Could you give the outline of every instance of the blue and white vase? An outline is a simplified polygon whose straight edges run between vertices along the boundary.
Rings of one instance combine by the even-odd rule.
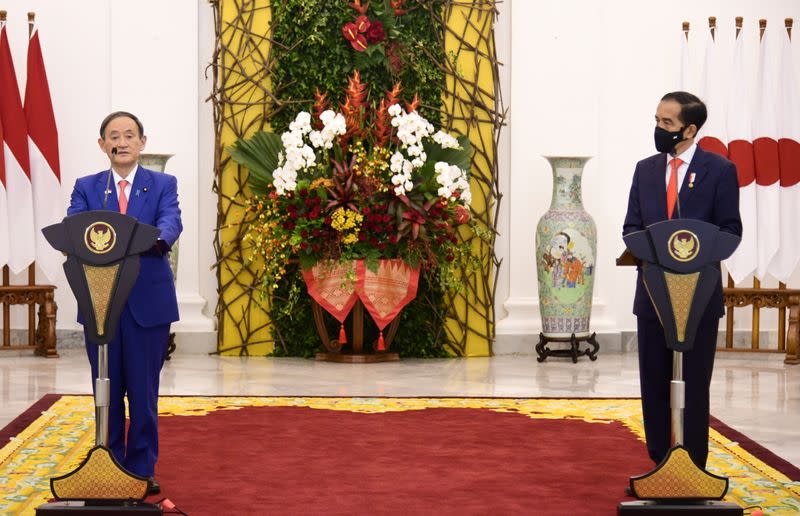
[[[536,250],[539,303],[544,336],[554,338],[570,337],[573,333],[576,337],[588,336],[592,302],[593,285],[596,267],[596,226],[591,216],[585,211],[582,203],[581,184],[583,168],[590,157],[544,157],[550,162],[553,173],[553,185],[551,206],[538,222],[536,234]]]

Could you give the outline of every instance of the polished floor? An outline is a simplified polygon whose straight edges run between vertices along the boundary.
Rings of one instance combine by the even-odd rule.
[[[575,365],[568,360],[551,358],[540,364],[533,355],[516,355],[466,359],[412,360],[379,364],[333,364],[301,359],[225,357],[179,354],[166,363],[162,374],[161,395],[262,395],[397,396],[556,397],[638,397],[639,391],[636,352],[601,352],[596,363],[584,358]],[[718,353],[712,385],[711,413],[715,416],[796,465],[800,463],[800,366],[784,365],[782,354]],[[91,392],[89,365],[81,349],[66,349],[57,360],[5,353],[0,354],[0,427],[5,425],[43,395],[49,393],[71,394]]]

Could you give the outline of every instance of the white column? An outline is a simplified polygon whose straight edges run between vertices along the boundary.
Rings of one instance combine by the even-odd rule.
[[[112,110],[122,109],[136,113],[143,121],[148,139],[146,152],[175,154],[167,164],[166,172],[177,176],[183,228],[180,238],[176,288],[181,319],[171,327],[177,334],[178,351],[203,353],[215,350],[214,321],[202,312],[208,301],[200,296],[199,247],[200,189],[210,189],[210,185],[199,180],[198,140],[200,135],[198,104],[199,91],[198,10],[200,6],[197,0],[174,0],[170,2],[155,0],[141,0],[135,3],[111,3],[111,44]]]

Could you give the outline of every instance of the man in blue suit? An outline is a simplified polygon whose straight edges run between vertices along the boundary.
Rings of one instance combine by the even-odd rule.
[[[160,493],[160,488],[153,475],[158,453],[157,408],[160,372],[166,355],[170,324],[179,319],[175,286],[167,255],[182,230],[181,215],[178,203],[176,177],[151,171],[138,165],[138,158],[146,143],[142,124],[135,115],[125,112],[113,112],[105,118],[100,127],[99,147],[110,158],[110,169],[78,179],[73,190],[68,215],[86,211],[107,209],[124,213],[161,230],[157,244],[140,258],[140,273],[121,316],[115,336],[108,348],[108,375],[110,381],[109,434],[108,445],[115,458],[130,472],[149,478],[149,494]],[[93,377],[98,377],[98,347],[86,338],[86,346]],[[127,394],[130,422],[126,440],[124,398]],[[111,188],[105,190],[110,173],[112,178]],[[79,314],[78,322],[83,323],[83,317]]]
[[[686,218],[702,220],[718,226],[721,230],[741,236],[742,228],[739,210],[739,190],[735,165],[723,157],[703,150],[694,141],[707,116],[707,108],[700,99],[688,92],[673,92],[664,96],[657,107],[656,115],[655,142],[658,153],[637,163],[630,192],[628,211],[624,223],[623,234],[644,229],[652,224],[672,218]],[[658,464],[665,458],[670,448],[670,387],[673,353],[666,345],[663,328],[645,288],[640,270],[637,280],[633,311],[637,317],[638,349],[642,403],[647,447],[651,459]],[[705,468],[708,452],[709,390],[714,360],[719,320],[724,311],[721,277],[699,326],[693,349],[683,353],[683,371],[686,388],[684,427],[684,445],[698,467]]]

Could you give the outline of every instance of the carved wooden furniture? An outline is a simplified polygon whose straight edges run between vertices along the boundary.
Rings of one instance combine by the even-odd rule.
[[[57,306],[54,299],[54,291],[56,287],[52,285],[9,285],[9,268],[7,266],[3,268],[3,283],[0,287],[0,303],[3,307],[3,342],[0,350],[33,350],[36,355],[53,358],[58,357],[56,349],[56,320]],[[29,314],[28,321],[28,343],[24,345],[15,345],[11,343],[10,305],[27,305]],[[38,325],[36,321],[35,308],[38,304]],[[32,278],[29,270],[29,280]]]
[[[399,314],[389,325],[385,338],[386,352],[377,352],[377,342],[368,343],[368,352],[364,348],[364,306],[359,299],[353,307],[352,330],[352,353],[342,353],[341,349],[345,344],[336,339],[331,339],[326,328],[323,308],[312,298],[312,308],[317,331],[327,352],[321,352],[316,355],[316,360],[349,363],[367,363],[391,361],[399,361],[398,353],[390,352],[392,342],[398,329],[400,318]]]
[[[719,349],[742,351],[767,352],[786,352],[784,363],[789,364],[800,364],[800,352],[798,348],[800,344],[800,290],[795,289],[735,288],[728,287],[723,289],[725,305],[728,311],[726,347]],[[733,348],[733,309],[752,305],[755,313],[762,308],[778,308],[782,315],[787,308],[789,312],[789,319],[788,330],[784,331],[785,324],[779,324],[779,336],[778,349],[763,349],[758,346],[758,340],[754,340],[752,348],[747,349]]]

